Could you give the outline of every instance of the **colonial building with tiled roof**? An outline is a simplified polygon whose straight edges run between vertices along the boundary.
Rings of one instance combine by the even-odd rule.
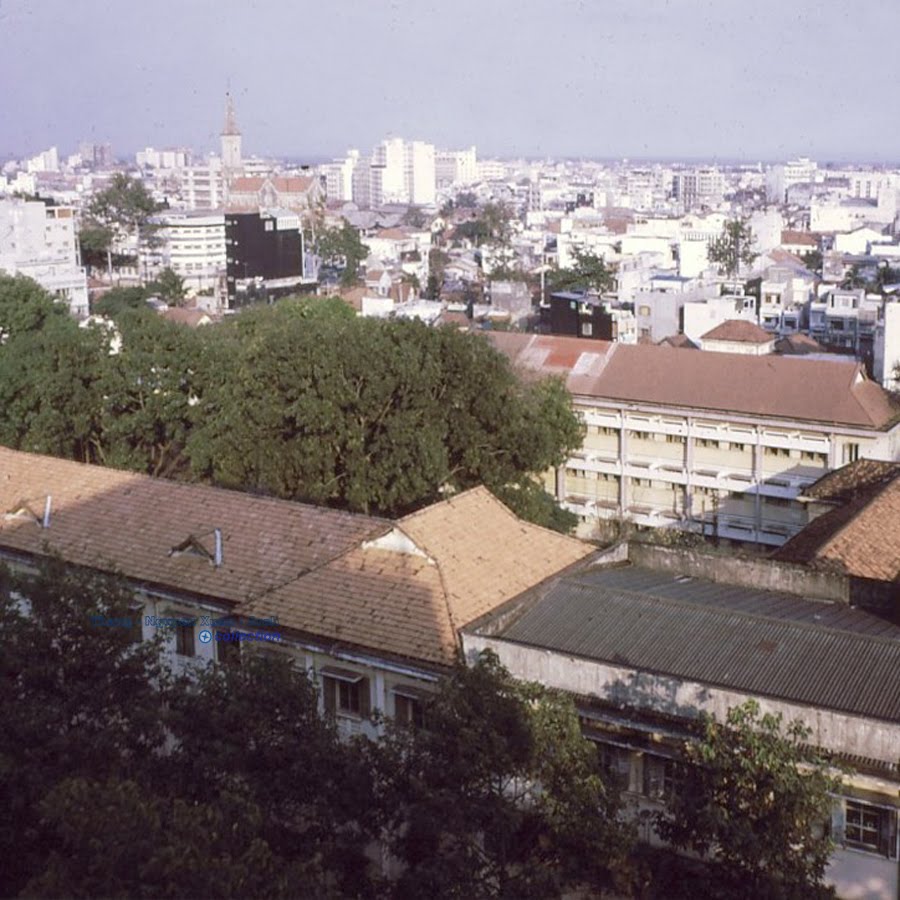
[[[900,807],[900,627],[854,606],[834,591],[834,579],[780,561],[728,559],[722,556],[632,544],[619,546],[575,572],[554,578],[463,628],[463,644],[469,658],[491,649],[514,676],[572,694],[587,736],[599,745],[606,768],[620,777],[624,813],[648,824],[678,784],[684,746],[696,737],[696,720],[705,713],[723,722],[729,710],[753,699],[763,714],[781,715],[786,722],[801,721],[809,730],[808,742],[849,768],[832,800],[830,831],[835,847],[825,876],[841,897],[893,898],[897,896]],[[641,837],[651,840],[650,825]]]
[[[318,179],[311,176],[246,176],[234,179],[229,185],[227,207],[229,211],[254,211],[279,208],[300,212],[308,210],[317,204],[323,196],[323,190]]]
[[[807,523],[806,511],[794,498],[822,475],[856,459],[900,460],[900,408],[880,386],[867,378],[861,365],[772,355],[760,357],[728,353],[684,352],[665,346],[622,344],[557,337],[497,332],[488,337],[526,378],[554,375],[564,379],[587,429],[583,445],[557,472],[548,473],[547,486],[572,511],[580,516],[582,535],[601,533],[606,520],[619,519],[643,526],[680,528],[736,541],[780,545]]]
[[[864,602],[873,597],[881,598],[887,607],[886,612],[900,623],[900,463],[863,459],[827,474],[805,490],[802,498],[810,512],[810,523],[776,552],[775,558],[845,575],[853,579],[857,599]]]
[[[77,566],[123,575],[135,588],[146,638],[154,632],[154,619],[187,621],[167,638],[170,652],[182,664],[191,658],[214,659],[232,645],[210,624],[216,638],[203,643],[201,621],[235,620],[239,632],[254,633],[253,622],[272,622],[264,631],[279,638],[259,641],[267,648],[294,654],[323,680],[324,697],[329,697],[329,678],[355,685],[341,696],[352,698],[343,718],[344,729],[366,728],[364,712],[375,708],[395,712],[394,686],[410,693],[432,682],[459,658],[459,628],[544,579],[581,562],[594,551],[593,546],[519,520],[484,488],[473,489],[395,521],[198,485],[183,484],[121,471],[0,448],[0,559],[26,565],[50,555]]]

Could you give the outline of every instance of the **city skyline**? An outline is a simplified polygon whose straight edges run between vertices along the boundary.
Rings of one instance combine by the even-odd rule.
[[[451,7],[403,2],[317,6],[272,3],[253,6],[199,2],[186,7],[164,3],[123,23],[117,8],[105,0],[88,0],[77,8],[51,1],[35,7],[20,0],[2,0],[0,28],[9,49],[0,62],[0,81],[17,86],[0,98],[0,154],[26,155],[52,145],[74,150],[80,140],[109,141],[120,158],[146,146],[188,146],[203,151],[217,147],[226,88],[234,95],[246,153],[316,162],[357,146],[364,150],[388,132],[453,148],[477,144],[480,156],[587,159],[769,161],[803,155],[830,161],[888,162],[900,156],[895,144],[879,145],[879,122],[892,122],[900,112],[900,98],[879,89],[890,77],[890,60],[868,55],[865,68],[840,63],[863,52],[870,38],[900,27],[900,6],[884,2],[840,14],[810,3],[795,4],[787,15],[772,2],[747,10],[731,3],[651,2],[639,14],[620,3],[529,3],[526,12],[503,0],[486,9],[468,0]]]

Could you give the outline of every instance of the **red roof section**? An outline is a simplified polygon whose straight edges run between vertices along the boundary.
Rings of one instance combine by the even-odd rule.
[[[701,336],[701,340],[705,341],[709,340],[759,344],[767,343],[774,340],[774,336],[754,323],[743,320],[727,320]]]

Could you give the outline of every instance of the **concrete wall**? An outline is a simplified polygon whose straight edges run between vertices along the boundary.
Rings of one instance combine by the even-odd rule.
[[[847,576],[812,571],[801,566],[773,561],[731,557],[694,550],[674,549],[632,542],[629,546],[628,557],[633,564],[680,574],[706,578],[710,580],[764,590],[780,591],[799,595],[809,599],[819,599],[850,603],[850,585]]]
[[[671,677],[642,672],[626,667],[570,656],[554,651],[515,644],[502,639],[463,631],[463,645],[467,660],[488,648],[492,649],[514,677],[582,696],[595,696],[599,699],[632,708],[662,712],[691,719],[704,712],[714,715],[720,721],[724,721],[730,708],[743,704],[752,696],[735,690],[715,687]],[[810,742],[826,750],[895,763],[900,745],[900,723],[889,723],[757,696],[762,713],[782,714],[786,722],[798,719],[811,729]]]

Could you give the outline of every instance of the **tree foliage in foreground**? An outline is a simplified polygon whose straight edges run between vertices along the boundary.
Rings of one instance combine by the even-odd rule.
[[[393,727],[376,753],[379,773],[379,807],[386,812],[385,830],[389,849],[406,866],[395,886],[396,897],[546,898],[585,888],[593,897],[612,887],[625,888],[632,878],[628,858],[633,838],[632,829],[621,820],[618,793],[602,776],[596,747],[583,737],[572,700],[536,685],[515,681],[492,654],[485,654],[470,668],[460,667],[445,682],[439,695],[425,707],[425,728]]]
[[[192,676],[174,676],[159,665],[159,640],[133,644],[127,620],[133,595],[117,580],[73,572],[51,562],[34,578],[0,570],[0,694],[6,717],[0,736],[0,798],[7,814],[0,825],[0,895],[163,897],[409,897],[432,885],[435,896],[538,897],[567,884],[600,885],[625,872],[631,832],[616,821],[617,800],[598,772],[595,750],[582,739],[572,704],[533,685],[519,685],[491,658],[451,676],[427,710],[428,728],[395,731],[383,747],[362,738],[341,742],[332,719],[319,715],[317,691],[304,670],[285,660],[243,652],[239,662],[197,663]],[[388,828],[391,846],[408,867],[398,884],[386,883],[366,848]]]
[[[662,837],[677,847],[688,848],[715,861],[708,874],[713,896],[741,898],[769,897],[798,899],[832,894],[822,886],[825,869],[833,848],[826,825],[830,818],[833,794],[839,786],[839,779],[831,774],[828,764],[806,745],[810,731],[797,720],[783,727],[781,715],[761,714],[758,703],[753,700],[729,710],[725,724],[706,718],[701,739],[686,746],[685,782],[657,824]]]

